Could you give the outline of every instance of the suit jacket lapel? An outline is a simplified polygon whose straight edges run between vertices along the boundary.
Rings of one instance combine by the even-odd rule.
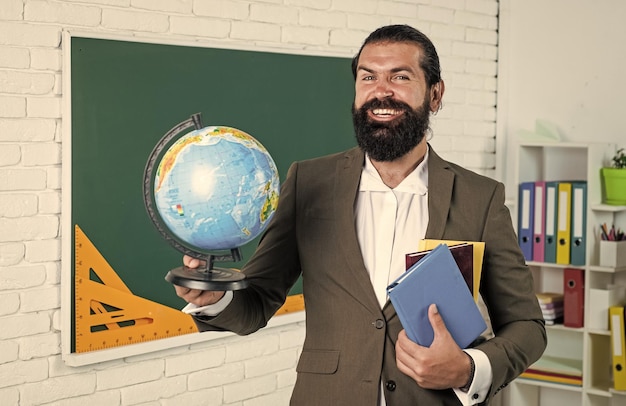
[[[428,239],[442,239],[445,231],[447,217],[450,209],[453,185],[454,185],[454,173],[449,168],[449,164],[436,154],[429,144],[428,173],[428,199],[429,221],[425,236]]]
[[[342,159],[337,160],[334,190],[334,206],[337,214],[336,233],[339,237],[339,246],[345,258],[349,258],[347,262],[354,289],[350,290],[355,298],[367,308],[375,312],[379,312],[379,307],[369,275],[365,267],[356,232],[354,207],[358,192],[359,184],[365,157],[362,151],[358,148],[347,150]]]

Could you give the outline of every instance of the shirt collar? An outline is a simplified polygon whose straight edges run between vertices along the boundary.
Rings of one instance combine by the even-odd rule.
[[[366,156],[359,187],[359,191],[395,191],[420,195],[426,195],[428,188],[428,168],[429,146],[422,161],[396,188],[392,189],[385,185],[380,176],[367,155]]]

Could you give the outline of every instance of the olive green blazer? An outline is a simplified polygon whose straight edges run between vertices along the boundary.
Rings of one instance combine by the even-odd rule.
[[[377,406],[379,390],[383,381],[383,392],[388,406],[417,405],[460,405],[452,390],[424,390],[396,368],[394,344],[402,327],[392,305],[388,302],[381,311],[362,258],[355,228],[355,201],[365,157],[358,147],[344,152],[292,164],[282,186],[278,208],[255,253],[243,269],[250,282],[250,288],[235,292],[233,302],[217,317],[198,322],[200,330],[229,330],[241,334],[249,334],[264,326],[284,301],[291,286],[302,274],[306,313],[306,337],[297,367],[297,379],[291,401],[293,405],[344,405]],[[425,238],[486,242],[480,292],[488,309],[495,337],[476,346],[488,355],[493,371],[493,383],[488,400],[542,355],[546,345],[546,335],[541,311],[534,293],[532,277],[519,247],[509,212],[504,203],[504,185],[443,160],[430,147],[428,196],[429,220]]]

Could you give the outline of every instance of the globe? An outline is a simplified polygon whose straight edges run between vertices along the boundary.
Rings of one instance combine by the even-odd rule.
[[[242,246],[258,236],[264,229],[276,210],[279,193],[279,176],[274,161],[265,148],[254,138],[241,130],[223,126],[209,126],[189,133],[177,139],[165,153],[157,166],[153,188],[155,207],[166,226],[178,239],[194,250],[207,251],[230,249]]]

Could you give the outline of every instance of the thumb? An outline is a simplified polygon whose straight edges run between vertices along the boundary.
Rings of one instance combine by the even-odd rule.
[[[428,314],[429,320],[433,329],[434,335],[434,339],[443,334],[449,334],[444,321],[439,312],[437,305],[433,303],[429,306],[428,310]]]

